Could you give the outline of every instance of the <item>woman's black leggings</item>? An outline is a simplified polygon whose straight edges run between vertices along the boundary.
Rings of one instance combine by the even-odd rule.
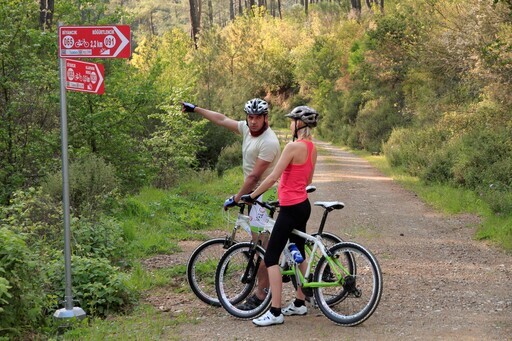
[[[311,213],[311,206],[309,201],[308,199],[298,204],[290,206],[281,206],[279,213],[266,249],[264,260],[267,267],[278,265],[280,256],[289,238],[291,242],[295,243],[305,259],[305,252],[304,248],[305,244],[305,240],[300,237],[293,234],[290,232],[294,229],[304,232],[306,232],[306,225]]]

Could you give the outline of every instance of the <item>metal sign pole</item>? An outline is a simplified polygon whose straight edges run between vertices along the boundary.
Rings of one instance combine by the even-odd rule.
[[[65,308],[57,310],[54,314],[54,318],[69,318],[76,317],[81,319],[86,316],[85,312],[79,307],[73,307],[73,300],[71,282],[71,262],[70,239],[70,214],[69,191],[68,155],[67,122],[66,84],[66,79],[65,58],[59,58],[60,90],[61,116],[62,172],[63,196],[64,231],[64,250],[66,287],[65,288]]]

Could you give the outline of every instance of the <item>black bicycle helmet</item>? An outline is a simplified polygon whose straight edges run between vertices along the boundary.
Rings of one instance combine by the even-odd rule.
[[[246,114],[255,115],[267,115],[268,113],[268,104],[267,102],[263,100],[258,98],[256,98],[249,100],[245,105],[244,110]]]
[[[307,106],[299,106],[295,108],[288,114],[284,116],[294,119],[303,121],[308,127],[316,127],[319,118],[319,114],[313,109]]]

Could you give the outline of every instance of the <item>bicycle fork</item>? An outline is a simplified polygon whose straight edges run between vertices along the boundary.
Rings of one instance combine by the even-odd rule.
[[[262,259],[257,256],[257,243],[251,243],[251,247],[249,251],[245,251],[246,255],[248,259],[247,265],[243,275],[240,281],[244,284],[250,283],[255,280],[255,277],[259,268],[260,263]]]

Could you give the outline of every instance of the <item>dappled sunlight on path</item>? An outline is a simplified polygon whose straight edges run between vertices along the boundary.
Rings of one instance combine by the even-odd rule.
[[[383,175],[378,173],[375,168],[370,165],[367,160],[353,156],[351,153],[343,151],[337,148],[333,148],[329,143],[319,141],[315,141],[319,151],[316,171],[315,169],[314,183],[319,183],[343,181],[345,179],[380,181],[392,181],[392,179]]]

